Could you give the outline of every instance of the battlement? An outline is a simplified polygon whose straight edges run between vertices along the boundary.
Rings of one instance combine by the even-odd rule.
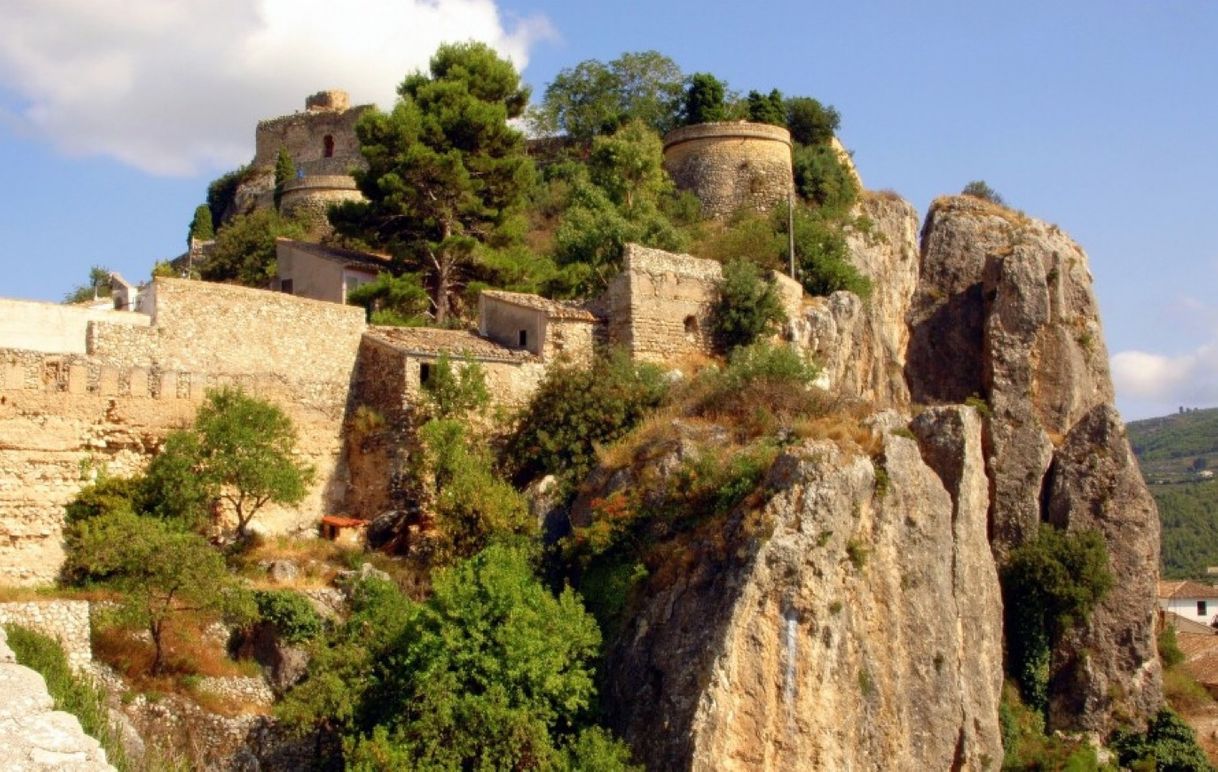
[[[693,192],[701,202],[704,213],[712,217],[723,217],[742,209],[766,211],[789,197],[793,191],[791,141],[788,129],[772,125],[747,122],[721,122],[682,127],[669,132],[664,139],[664,166],[679,188]]]
[[[350,106],[348,93],[343,90],[323,90],[307,97],[305,102],[307,111],[334,111],[339,112],[347,110]]]

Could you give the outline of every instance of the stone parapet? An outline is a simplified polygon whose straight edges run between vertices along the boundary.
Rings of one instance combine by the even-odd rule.
[[[91,646],[90,628],[91,604],[83,600],[46,600],[44,601],[10,602],[0,603],[0,625],[16,624],[57,640],[64,651],[70,665],[79,672],[93,661]]]
[[[765,211],[792,195],[793,187],[790,134],[785,128],[764,124],[745,122],[725,122],[700,124],[677,128],[664,137],[664,166],[679,188],[693,192],[701,202],[704,213],[713,217],[722,217],[742,209]]]

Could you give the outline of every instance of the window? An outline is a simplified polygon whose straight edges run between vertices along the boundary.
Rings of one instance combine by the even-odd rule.
[[[518,335],[519,347],[523,348],[527,348],[528,339],[527,330],[521,328]]]
[[[332,135],[325,135],[323,142],[324,150],[324,157],[329,158],[334,156],[334,139]]]
[[[685,317],[684,322],[684,330],[686,338],[691,342],[695,342],[698,334],[698,323],[696,318],[693,314]]]
[[[293,279],[282,279],[280,283],[280,288],[281,292],[288,294],[293,294]]]
[[[1207,601],[1203,600],[1197,600],[1197,616],[1207,616]]]
[[[420,366],[420,384],[424,384],[429,381],[431,373],[431,365],[427,363],[422,363]]]

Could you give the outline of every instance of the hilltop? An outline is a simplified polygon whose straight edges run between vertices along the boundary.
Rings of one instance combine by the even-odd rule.
[[[1218,456],[1218,408],[1187,410],[1171,415],[1127,423],[1128,436],[1149,488],[1158,506],[1162,530],[1161,569],[1166,578],[1196,578],[1204,576],[1206,567],[1218,564],[1218,481],[1210,478],[1210,465]]]

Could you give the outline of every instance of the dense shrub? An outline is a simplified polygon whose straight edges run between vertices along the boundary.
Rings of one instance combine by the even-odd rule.
[[[813,211],[797,206],[794,219],[797,277],[808,293],[817,296],[826,296],[840,290],[849,291],[865,299],[870,293],[872,283],[851,264],[843,230],[847,223],[838,215],[828,211]],[[788,261],[788,248],[784,242],[781,260]]]
[[[1088,617],[1092,610],[1113,584],[1106,545],[1101,535],[1094,531],[1065,532],[1043,524],[1034,539],[1012,551],[1001,576],[1005,616],[1009,671],[1019,686],[1023,700],[1033,708],[1042,711],[1046,710],[1050,652],[1065,632]]]
[[[767,334],[775,331],[786,315],[778,296],[773,277],[754,264],[743,260],[733,260],[723,266],[723,276],[718,289],[718,297],[712,312],[712,327],[716,345],[721,351],[729,352],[738,347],[750,345]]]
[[[366,308],[368,322],[376,325],[399,326],[418,326],[427,322],[430,308],[429,298],[418,274],[405,274],[398,277],[388,273],[381,273],[372,281],[357,287],[348,293],[346,302]]]
[[[321,633],[324,627],[324,622],[306,596],[290,590],[259,590],[252,593],[260,621],[272,625],[281,639],[289,643],[298,644],[311,640]]]
[[[50,637],[17,625],[6,625],[7,642],[18,663],[36,671],[43,676],[55,710],[62,710],[77,717],[84,732],[99,741],[106,753],[107,760],[120,770],[135,769],[134,765],[127,759],[118,728],[112,724],[104,692],[90,680],[74,673],[60,644]]]
[[[688,387],[685,398],[690,404],[693,413],[744,427],[747,434],[755,436],[775,431],[795,417],[819,410],[821,396],[808,388],[817,376],[817,368],[805,360],[798,351],[788,346],[760,342],[734,350],[725,369],[718,371],[706,371]]]
[[[530,535],[536,532],[536,521],[531,517],[524,497],[509,484],[494,473],[491,456],[485,447],[470,439],[461,421],[435,419],[425,424],[418,430],[423,451],[418,470],[425,493],[432,498],[438,534],[437,559],[442,563],[473,555],[496,538],[514,535]]]
[[[1192,729],[1172,710],[1164,708],[1151,721],[1145,733],[1136,733],[1119,729],[1110,740],[1110,747],[1117,753],[1121,766],[1136,769],[1154,769],[1163,772],[1211,772],[1214,768],[1210,764]]]
[[[490,396],[486,386],[485,373],[481,365],[469,360],[462,362],[458,368],[447,353],[442,353],[432,366],[430,377],[421,385],[428,412],[431,417],[440,419],[461,418],[486,408],[490,401]]]
[[[682,110],[682,121],[685,126],[725,120],[726,116],[725,98],[726,94],[726,85],[712,74],[706,73],[695,73],[689,77]]]
[[[810,145],[795,148],[792,159],[795,187],[798,194],[805,200],[818,206],[842,210],[846,209],[857,199],[859,191],[857,183],[835,148],[829,145]]]
[[[965,185],[961,192],[961,195],[982,199],[998,205],[1006,205],[1003,197],[983,180],[974,180]]]
[[[817,100],[809,97],[796,97],[787,100],[787,127],[791,133],[792,141],[798,145],[819,145],[829,143],[840,123],[840,115],[833,107],[824,105]]]
[[[661,371],[656,366],[634,363],[624,352],[616,351],[598,358],[588,367],[560,365],[551,368],[523,414],[516,432],[509,440],[504,458],[516,481],[522,484],[546,474],[560,474],[570,481],[580,480],[590,472],[596,461],[595,449],[598,444],[607,444],[621,437],[649,411],[660,404],[667,390]]]

